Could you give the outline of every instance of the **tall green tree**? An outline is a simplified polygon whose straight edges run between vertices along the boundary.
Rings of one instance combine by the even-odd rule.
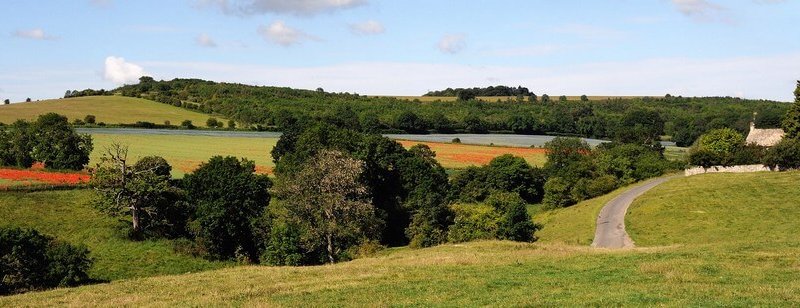
[[[93,148],[92,137],[87,134],[82,135],[75,132],[68,122],[67,117],[54,113],[50,113],[40,116],[31,128],[34,133],[34,144],[31,154],[34,160],[43,163],[46,167],[56,169],[67,169],[78,170],[83,169],[89,161],[89,156]]]
[[[174,205],[180,192],[170,183],[170,174],[171,168],[162,157],[145,157],[132,166],[128,160],[128,147],[113,142],[106,150],[101,159],[101,163],[94,169],[90,183],[96,193],[95,204],[102,211],[112,216],[130,216],[133,238],[141,238],[146,230],[160,223],[172,225],[186,222],[180,220],[171,222],[163,221],[170,217],[164,217]]]
[[[635,143],[648,145],[652,145],[658,142],[664,130],[664,122],[661,116],[656,110],[635,109],[625,113],[617,128],[616,132],[615,141],[623,143]]]
[[[375,215],[375,209],[369,201],[368,189],[359,179],[364,171],[364,162],[349,157],[338,151],[322,150],[298,173],[285,176],[279,180],[276,190],[289,214],[290,218],[300,227],[303,246],[307,252],[324,251],[326,262],[333,263],[341,259],[344,252],[349,248],[369,239],[376,239],[379,220]]]
[[[269,187],[273,184],[266,175],[255,174],[255,162],[244,159],[240,160],[234,157],[215,156],[191,173],[186,175],[182,181],[188,203],[194,214],[191,224],[197,241],[209,254],[212,258],[228,260],[243,256],[253,262],[258,261],[260,245],[255,241],[255,222],[263,213],[270,201]]]
[[[795,102],[792,106],[787,112],[784,118],[783,123],[783,128],[786,134],[785,137],[792,139],[800,139],[800,81],[797,81],[797,87],[794,92],[795,98]]]

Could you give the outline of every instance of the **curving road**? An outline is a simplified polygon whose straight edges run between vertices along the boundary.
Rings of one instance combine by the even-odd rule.
[[[625,224],[624,219],[628,208],[636,198],[652,188],[677,176],[671,176],[654,179],[637,186],[630,189],[608,202],[602,209],[597,219],[597,225],[594,240],[590,246],[600,248],[634,248],[634,243],[625,230]]]

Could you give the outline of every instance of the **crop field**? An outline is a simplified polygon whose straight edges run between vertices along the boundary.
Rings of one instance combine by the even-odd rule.
[[[26,103],[18,103],[7,105],[0,105],[0,122],[8,124],[20,119],[35,120],[39,115],[51,112],[55,112],[67,116],[70,122],[75,119],[83,120],[86,115],[91,114],[96,116],[97,123],[103,122],[107,124],[128,124],[143,121],[159,124],[169,121],[173,125],[179,125],[184,120],[191,120],[195,126],[204,127],[210,115],[192,111],[144,99],[116,96],[91,96],[74,98],[49,100]]]
[[[243,157],[254,161],[257,166],[257,173],[270,174],[274,166],[270,152],[277,142],[278,138],[231,137],[174,135],[98,134],[92,134],[95,148],[91,156],[90,167],[99,162],[106,148],[113,143],[129,145],[129,159],[136,160],[144,156],[157,155],[164,157],[173,167],[173,175],[179,177],[195,169],[214,155]],[[505,154],[512,154],[523,157],[531,164],[540,166],[544,164],[545,156],[543,149],[510,147],[482,146],[458,144],[436,143],[427,143],[437,154],[437,159],[447,169],[460,169],[465,167],[485,164],[495,157]],[[406,148],[421,142],[405,141],[400,141]]]
[[[462,144],[409,141],[397,141],[407,148],[417,144],[424,144],[429,146],[436,154],[436,158],[443,167],[450,169],[461,169],[470,166],[479,166],[487,164],[494,158],[506,154],[510,154],[524,158],[529,164],[542,167],[546,160],[546,153],[544,149],[536,148],[507,147],[491,146],[468,145]]]
[[[627,227],[638,247],[624,251],[586,248],[586,232],[594,228],[595,210],[620,191],[534,219],[544,224],[539,243],[532,244],[492,241],[444,245],[426,249],[393,248],[379,252],[376,256],[333,265],[301,267],[238,266],[193,273],[114,281],[110,283],[0,297],[0,306],[107,305],[180,305],[353,306],[423,305],[474,306],[479,305],[528,306],[800,306],[800,239],[796,235],[796,218],[800,213],[800,192],[796,186],[800,172],[782,173],[716,174],[674,179],[646,193],[632,206]],[[97,225],[88,222],[91,215],[75,204],[81,196],[79,191],[0,195],[0,223],[19,223],[51,225],[45,231],[79,240]],[[132,271],[143,264],[136,256],[132,264],[117,258],[118,266]],[[72,200],[73,204],[57,210],[49,203],[55,200]],[[206,269],[225,266],[218,263],[205,263]],[[67,210],[81,209],[79,219],[67,216],[78,214]],[[67,224],[69,231],[55,227],[58,223]],[[132,248],[147,243],[128,243]],[[180,259],[188,263],[202,260]]]

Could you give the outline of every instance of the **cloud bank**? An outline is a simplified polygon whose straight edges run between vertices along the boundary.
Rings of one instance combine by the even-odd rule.
[[[263,25],[259,27],[258,32],[266,41],[286,47],[298,44],[306,40],[318,40],[317,38],[304,32],[288,26],[282,21],[276,21],[268,26]]]
[[[440,51],[444,53],[451,54],[455,54],[461,52],[466,46],[466,36],[462,34],[449,34],[442,37],[438,43],[437,46]]]
[[[350,24],[349,27],[352,33],[360,35],[372,35],[381,34],[385,32],[384,26],[379,22],[373,20],[369,20],[361,23]]]
[[[357,7],[366,4],[367,0],[198,0],[197,3],[199,7],[213,7],[221,11],[226,14],[246,16],[247,15],[257,15],[269,13],[278,14],[290,14],[300,16],[310,16],[322,13],[327,13]]]
[[[58,38],[50,35],[46,33],[41,29],[37,28],[36,29],[24,30],[18,30],[13,33],[15,37],[28,39],[39,40],[54,40]]]

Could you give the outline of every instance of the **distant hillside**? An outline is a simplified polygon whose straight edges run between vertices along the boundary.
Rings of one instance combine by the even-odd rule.
[[[44,113],[55,112],[67,116],[71,122],[75,119],[83,120],[88,114],[95,115],[97,123],[116,124],[129,124],[144,121],[162,125],[167,120],[173,125],[178,125],[185,120],[191,120],[195,126],[205,126],[207,119],[211,116],[202,113],[144,99],[118,96],[88,96],[80,97],[4,105],[0,105],[0,122],[8,124],[20,119],[31,120]]]
[[[681,146],[689,145],[701,134],[712,128],[731,127],[746,133],[753,112],[759,112],[758,127],[777,127],[790,104],[771,101],[751,100],[727,97],[689,98],[669,96],[662,97],[609,98],[597,100],[549,98],[504,100],[498,103],[496,98],[484,100],[474,99],[455,101],[428,101],[343,93],[329,93],[322,89],[304,90],[281,87],[255,86],[231,83],[221,83],[196,79],[176,79],[168,81],[157,81],[144,76],[138,84],[124,86],[106,92],[131,97],[139,97],[210,114],[220,114],[250,127],[282,129],[295,122],[310,119],[317,119],[362,131],[422,133],[435,132],[545,134],[579,136],[613,140],[620,130],[632,129],[632,125],[623,125],[621,119],[627,114],[641,110],[658,113],[661,135],[669,136]],[[513,88],[522,94],[527,89]]]

